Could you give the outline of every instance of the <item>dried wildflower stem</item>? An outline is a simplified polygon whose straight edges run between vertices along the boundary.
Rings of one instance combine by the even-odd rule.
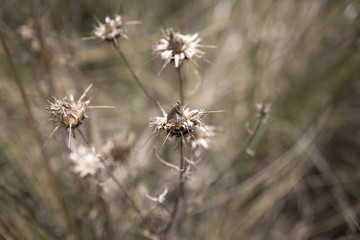
[[[180,103],[182,105],[184,105],[184,99],[183,84],[183,80],[181,70],[182,64],[182,62],[178,68],[179,85],[179,89]]]
[[[80,233],[78,232],[74,222],[67,208],[64,200],[62,196],[60,187],[55,177],[55,174],[51,168],[49,162],[49,158],[43,147],[43,141],[41,135],[31,111],[28,99],[26,94],[22,83],[18,75],[13,61],[5,41],[2,33],[0,30],[0,38],[1,44],[4,50],[6,58],[10,67],[15,80],[15,82],[19,91],[27,113],[30,125],[35,136],[37,142],[39,146],[45,168],[48,175],[51,187],[53,190],[56,198],[61,208],[61,211],[64,215],[64,219],[67,226],[69,232],[75,234],[77,239],[81,239]]]
[[[180,147],[179,145],[180,153],[180,160],[179,179],[179,183],[178,188],[177,197],[174,204],[174,207],[171,213],[170,219],[167,225],[163,231],[164,237],[166,240],[166,236],[170,230],[175,220],[175,219],[181,199],[184,194],[184,187],[183,174],[185,170],[184,161],[183,150],[183,143],[184,142],[180,141]]]
[[[109,175],[122,192],[127,200],[131,205],[139,216],[142,218],[144,218],[144,217],[140,209],[132,198],[127,192],[126,189],[114,175],[111,171],[107,171]],[[103,159],[100,157],[101,162],[104,164],[105,164],[104,159]]]
[[[165,237],[171,228],[175,220],[176,215],[178,210],[181,199],[184,195],[185,189],[184,191],[184,186],[183,175],[185,171],[186,165],[185,167],[184,151],[183,140],[185,139],[181,139],[179,144],[180,158],[179,176],[179,180],[177,196],[172,213],[171,214],[169,222],[164,230]],[[182,75],[181,73],[181,69],[182,63],[181,63],[178,68],[179,86],[180,105],[184,105],[183,83]]]
[[[200,200],[206,194],[208,190],[215,186],[224,176],[224,175],[236,165],[241,157],[245,154],[247,149],[249,148],[258,132],[263,122],[265,116],[260,116],[253,131],[250,132],[250,135],[246,143],[240,151],[232,161],[219,173],[215,179],[211,182],[202,190],[198,196]]]
[[[146,89],[139,79],[135,72],[131,66],[129,62],[122,51],[121,50],[118,43],[116,39],[115,39],[111,42],[113,42],[115,48],[125,63],[131,74],[136,82],[139,86],[140,88],[143,92],[150,100],[156,104],[157,104],[157,102]]]
[[[114,232],[113,227],[111,222],[111,218],[109,212],[109,207],[106,202],[103,198],[102,196],[103,196],[102,192],[103,188],[101,186],[97,185],[97,190],[98,200],[100,204],[103,211],[104,221],[104,226],[106,233],[106,239],[111,240],[115,239],[114,236]]]
[[[107,169],[106,170],[108,174],[119,188],[123,193],[125,197],[132,206],[137,213],[142,219],[143,217],[139,207],[137,206],[135,202],[130,196],[127,192],[126,189],[119,181],[114,175],[112,172]],[[81,130],[78,131],[84,140],[86,144],[90,147],[91,147],[90,143],[85,137]],[[103,165],[106,166],[106,163],[104,159],[100,156],[99,157],[99,158]]]

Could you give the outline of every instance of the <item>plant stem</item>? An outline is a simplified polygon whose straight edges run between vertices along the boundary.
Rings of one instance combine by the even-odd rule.
[[[146,89],[139,79],[135,72],[131,66],[129,62],[122,51],[121,50],[118,43],[117,44],[117,40],[114,40],[113,43],[115,48],[125,63],[130,72],[133,77],[135,81],[143,92],[147,97],[148,98],[156,105],[157,105],[157,102]]]
[[[51,168],[49,162],[49,158],[43,146],[43,141],[41,135],[31,111],[28,99],[22,83],[18,75],[13,61],[7,46],[5,40],[1,31],[0,32],[0,40],[5,53],[6,58],[10,67],[17,86],[20,92],[21,97],[27,113],[29,122],[32,129],[33,133],[40,148],[40,150],[47,174],[48,175],[51,187],[53,190],[56,198],[61,208],[61,211],[64,215],[65,222],[67,226],[68,231],[76,235],[76,239],[81,239],[80,234],[75,225],[75,223],[70,214],[65,203],[65,200],[63,199],[60,187],[56,179],[55,174]]]
[[[184,164],[183,147],[183,143],[181,140],[180,144],[179,149],[180,147],[180,160],[179,177],[179,181],[178,188],[177,197],[174,204],[174,207],[171,213],[170,220],[167,225],[163,231],[164,236],[162,237],[165,238],[166,238],[166,236],[170,230],[175,220],[176,215],[177,213],[181,198],[183,197],[184,193],[184,187],[183,174],[185,170]]]
[[[182,105],[184,105],[184,100],[183,85],[183,80],[181,70],[182,64],[182,62],[178,68],[179,85],[179,89],[180,103]]]
[[[138,215],[142,218],[143,218],[143,216],[141,212],[139,207],[137,206],[135,202],[130,196],[127,192],[125,188],[120,182],[114,175],[111,171],[106,168],[106,171],[111,178],[119,188],[122,192],[127,200],[132,206]],[[84,140],[88,147],[91,147],[90,142],[87,140],[82,132],[83,131],[78,130],[78,131]],[[105,160],[100,156],[99,158],[103,165],[106,166]]]
[[[184,152],[183,139],[181,139],[180,142],[179,146],[180,156],[179,179],[177,197],[175,201],[174,207],[170,217],[170,221],[168,223],[166,227],[163,231],[164,236],[163,236],[165,239],[172,226],[175,220],[176,215],[178,211],[179,205],[184,195],[185,191],[184,186],[183,175],[186,169],[184,156]],[[181,65],[178,67],[179,87],[180,103],[183,107],[184,102],[183,85],[183,81],[181,71]]]

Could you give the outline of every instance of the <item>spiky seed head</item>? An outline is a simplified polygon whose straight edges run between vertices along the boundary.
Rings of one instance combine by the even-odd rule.
[[[214,46],[209,46],[198,44],[202,40],[198,37],[198,33],[184,35],[178,32],[174,32],[170,27],[163,35],[158,44],[154,46],[154,53],[158,54],[164,60],[164,64],[162,70],[169,62],[173,61],[175,65],[175,68],[178,68],[182,62],[186,59],[192,60],[193,57],[202,58],[205,53],[204,51],[200,50],[200,48],[207,47],[212,47]]]
[[[85,100],[86,94],[89,89],[90,89],[91,85],[90,85],[79,99],[78,102],[74,100],[73,96],[65,97],[61,100],[57,99],[53,96],[54,102],[47,101],[50,104],[45,107],[50,113],[50,120],[56,124],[61,125],[67,128],[75,128],[81,125],[83,121],[86,116],[86,109],[90,102],[90,99]]]
[[[206,129],[202,119],[208,112],[204,110],[191,110],[191,111],[183,106],[178,102],[170,109],[171,110],[167,113],[164,112],[162,117],[155,117],[150,120],[149,127],[155,127],[155,132],[160,132],[171,139],[176,140],[182,140],[188,143],[196,139],[197,132]],[[203,132],[206,134],[206,131]]]
[[[138,21],[125,21],[123,17],[122,16],[117,14],[117,16],[116,14],[112,20],[108,15],[105,19],[105,23],[103,23],[98,20],[97,19],[97,24],[98,25],[94,26],[93,35],[94,38],[98,38],[102,40],[111,41],[115,42],[114,41],[120,38],[124,38],[127,39],[128,37],[126,33],[127,31],[125,25],[130,25],[139,24],[142,22]]]

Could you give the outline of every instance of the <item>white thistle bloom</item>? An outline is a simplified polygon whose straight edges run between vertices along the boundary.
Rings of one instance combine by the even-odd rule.
[[[74,169],[73,167],[74,172],[78,174],[82,177],[84,177],[87,175],[94,175],[97,171],[99,169],[104,167],[100,159],[100,154],[97,154],[94,148],[91,148],[81,145],[79,147],[75,149],[72,153],[70,153],[69,157],[74,164]]]
[[[186,59],[192,60],[193,57],[202,58],[205,53],[204,51],[200,50],[200,48],[209,47],[215,47],[211,46],[199,44],[201,40],[198,36],[198,33],[184,35],[174,31],[169,27],[163,35],[158,44],[154,46],[154,53],[159,54],[162,59],[165,62],[161,70],[165,68],[165,67],[169,62],[174,60],[175,68],[178,68],[182,62]]]
[[[162,109],[163,116],[150,119],[149,127],[155,127],[154,133],[159,132],[163,132],[166,136],[164,142],[170,137],[171,139],[176,140],[181,139],[188,142],[196,141],[196,135],[199,135],[199,131],[206,135],[208,131],[205,131],[206,127],[202,121],[202,117],[203,117],[207,114],[206,110],[191,110],[188,108],[185,109],[179,102],[174,106],[172,107],[169,113],[165,113]]]
[[[113,20],[108,16],[106,16],[105,21],[105,23],[101,23],[98,19],[97,22],[97,26],[94,26],[94,28],[93,33],[94,37],[109,41],[114,41],[119,38],[121,37],[127,39],[128,37],[126,34],[126,30],[125,25],[138,24],[141,22],[137,21],[124,21],[123,17],[120,15],[115,15]]]

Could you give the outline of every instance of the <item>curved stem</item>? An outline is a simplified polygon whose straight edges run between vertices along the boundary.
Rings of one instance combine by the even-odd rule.
[[[182,196],[183,198],[184,192],[184,186],[183,175],[185,171],[183,149],[183,143],[181,140],[180,145],[180,161],[179,176],[179,180],[177,196],[176,201],[175,199],[174,207],[171,213],[170,220],[167,225],[163,231],[164,236],[162,237],[166,238],[166,236],[170,230],[172,226],[175,221],[175,219],[179,206]]]
[[[184,105],[184,99],[183,84],[183,80],[181,72],[182,63],[181,62],[178,68],[179,85],[179,89],[180,103],[182,105]]]
[[[106,171],[111,178],[122,192],[127,200],[131,205],[139,216],[142,218],[144,218],[144,217],[141,212],[139,207],[137,206],[135,202],[130,196],[127,192],[126,189],[114,175],[111,171],[106,168]],[[91,145],[82,132],[78,128],[78,131],[84,140],[88,147],[91,147]],[[99,158],[103,165],[106,166],[105,160],[100,156],[99,157]]]
[[[144,85],[141,82],[135,72],[131,66],[129,62],[122,51],[121,50],[116,40],[114,40],[113,43],[115,48],[125,63],[130,72],[133,77],[135,81],[143,92],[147,97],[148,98],[155,104],[157,104],[157,102],[146,89]]]

